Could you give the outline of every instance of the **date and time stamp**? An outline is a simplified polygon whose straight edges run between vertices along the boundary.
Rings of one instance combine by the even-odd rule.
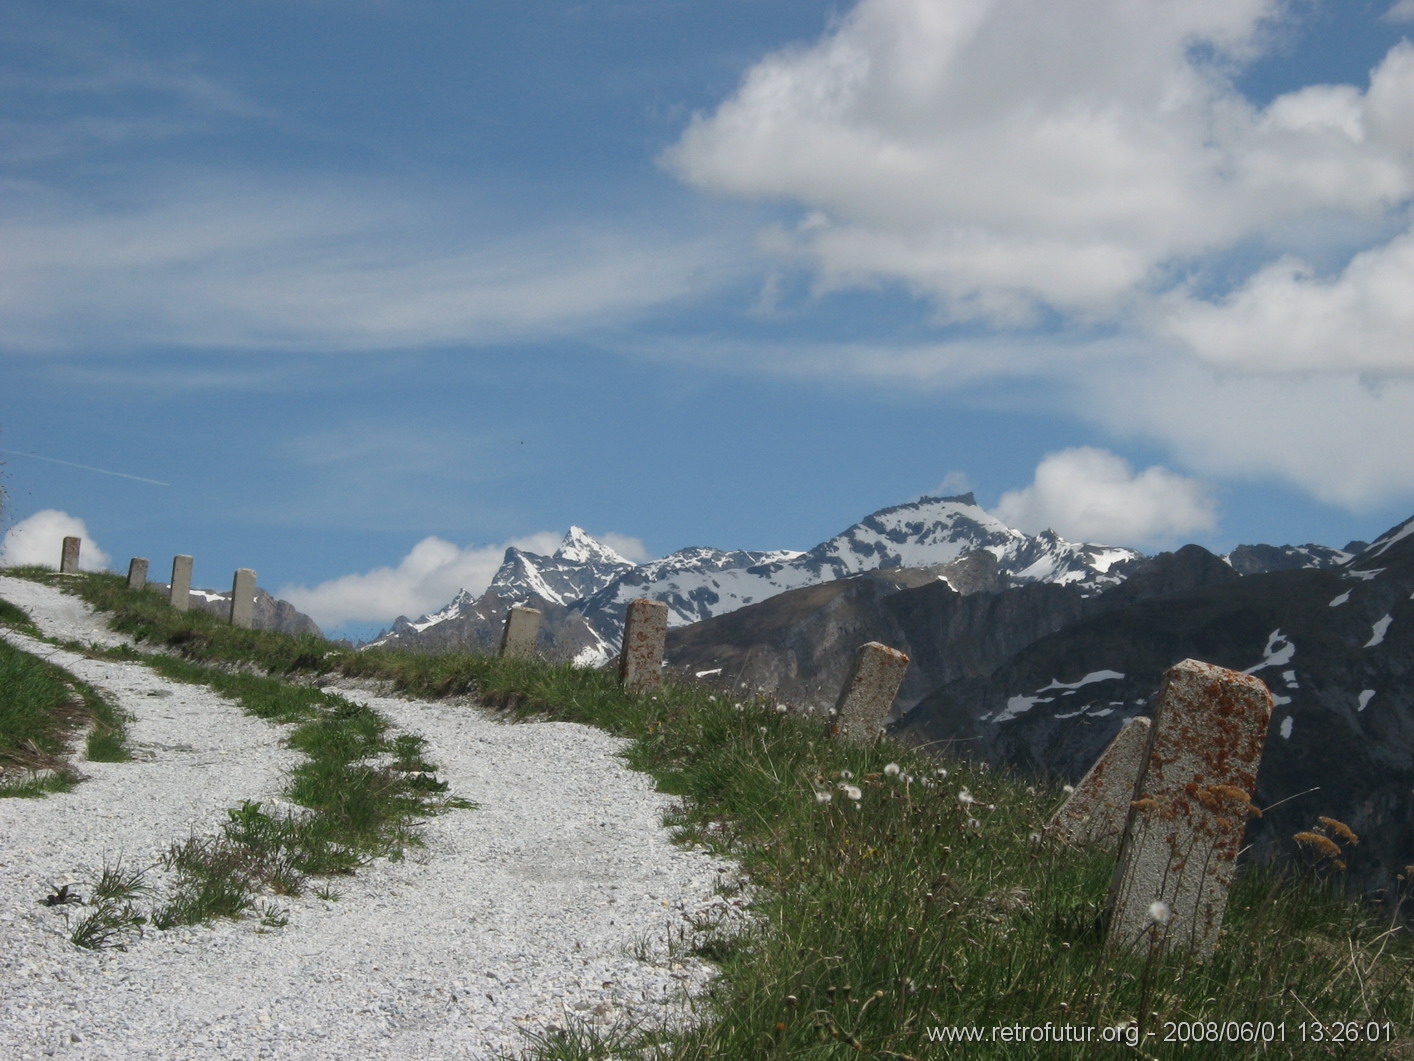
[[[1147,1029],[1133,1023],[1104,1027],[1048,1023],[1042,1025],[936,1026],[926,1029],[929,1043],[1073,1043],[1077,1044],[1120,1043],[1135,1046],[1163,1043],[1184,1045],[1219,1044],[1293,1043],[1358,1045],[1395,1042],[1398,1028],[1390,1021],[1252,1021],[1182,1020],[1165,1022]]]

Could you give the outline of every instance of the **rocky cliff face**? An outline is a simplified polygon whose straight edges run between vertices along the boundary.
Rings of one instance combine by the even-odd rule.
[[[666,656],[673,671],[772,695],[800,706],[832,707],[858,645],[875,640],[909,653],[911,662],[896,704],[906,710],[943,682],[988,673],[1030,642],[1061,627],[1080,613],[1085,597],[1080,588],[1039,582],[999,592],[960,593],[931,570],[893,567],[787,592],[731,613],[669,632]]]
[[[1413,519],[1383,536],[1358,556],[1334,568],[1279,571],[1222,579],[1213,563],[1191,554],[1184,562],[1192,572],[1208,568],[1212,580],[1194,588],[1172,588],[1160,578],[1145,596],[1136,580],[1112,591],[1086,615],[1029,645],[985,677],[966,677],[944,684],[925,697],[895,726],[898,736],[918,744],[940,742],[954,751],[1073,781],[1087,769],[1126,719],[1147,711],[1164,669],[1188,656],[1254,674],[1268,683],[1277,703],[1258,780],[1257,804],[1272,809],[1250,826],[1248,840],[1260,859],[1300,858],[1291,836],[1325,814],[1349,824],[1363,839],[1347,856],[1351,886],[1369,894],[1388,893],[1414,856],[1414,688],[1409,684],[1414,665],[1414,532]]]

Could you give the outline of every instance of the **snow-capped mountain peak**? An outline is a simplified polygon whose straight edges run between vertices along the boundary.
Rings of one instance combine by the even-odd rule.
[[[595,563],[634,566],[632,562],[588,534],[577,525],[572,525],[553,555],[554,559],[570,563]]]
[[[524,551],[514,547],[508,548],[501,566],[488,587],[506,601],[521,602],[534,597],[546,602],[564,605],[596,592],[625,572],[637,566],[577,527],[572,525],[554,554],[545,556]]]

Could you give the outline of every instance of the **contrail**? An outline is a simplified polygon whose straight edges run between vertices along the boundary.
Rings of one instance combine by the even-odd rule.
[[[130,479],[162,486],[171,486],[172,484],[144,477],[99,468],[82,464],[25,452],[0,449],[0,453],[22,456],[108,475]]]

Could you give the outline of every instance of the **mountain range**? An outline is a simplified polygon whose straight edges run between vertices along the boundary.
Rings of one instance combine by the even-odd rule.
[[[695,545],[637,566],[573,526],[555,553],[545,556],[510,548],[489,587],[477,597],[464,591],[444,608],[414,620],[402,617],[369,644],[413,649],[490,648],[497,644],[506,609],[520,603],[542,610],[542,648],[548,656],[594,666],[618,653],[625,604],[637,596],[667,602],[670,628],[680,627],[725,614],[789,591],[875,570],[924,569],[932,580],[973,587],[979,579],[989,588],[1040,582],[1074,586],[1084,595],[1123,581],[1125,566],[1142,557],[1131,549],[1068,542],[1049,531],[1033,536],[1014,530],[981,509],[971,493],[953,497],[929,497],[879,510],[809,550],[729,551]]]
[[[1164,669],[1187,656],[1256,674],[1268,683],[1278,704],[1258,781],[1257,803],[1269,810],[1249,828],[1248,840],[1257,858],[1287,862],[1304,856],[1291,837],[1325,815],[1351,825],[1363,842],[1346,854],[1353,889],[1390,898],[1414,857],[1414,697],[1408,682],[1414,662],[1414,518],[1367,545],[1244,545],[1221,557],[1194,545],[1150,557],[1125,548],[1069,542],[1050,532],[1030,536],[1000,523],[967,495],[925,498],[880,510],[807,551],[754,551],[692,547],[636,565],[573,526],[549,557],[511,548],[485,593],[462,593],[444,608],[416,620],[400,619],[373,643],[413,648],[495,650],[508,607],[526,603],[542,609],[541,650],[546,656],[596,666],[616,655],[625,603],[639,596],[669,605],[668,665],[679,676],[822,708],[832,705],[857,646],[873,639],[901,649],[912,657],[891,729],[902,740],[1072,782],[1085,771],[1126,719],[1147,711]]]

